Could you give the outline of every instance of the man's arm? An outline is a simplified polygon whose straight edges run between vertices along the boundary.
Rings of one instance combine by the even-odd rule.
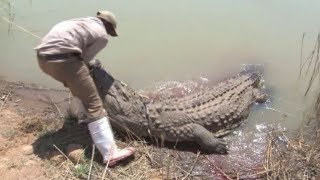
[[[108,42],[108,39],[103,37],[98,39],[88,46],[86,48],[82,55],[82,57],[85,63],[87,63],[91,60],[94,59],[94,58],[97,54],[98,53],[105,47]]]

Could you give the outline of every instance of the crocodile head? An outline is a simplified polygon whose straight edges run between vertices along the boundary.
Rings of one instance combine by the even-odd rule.
[[[254,102],[261,103],[262,103],[266,102],[267,98],[267,94],[262,90],[264,85],[264,81],[261,79],[261,75],[255,72],[253,73],[251,73],[250,78],[253,82],[251,86],[252,86],[253,90],[253,98]]]
[[[146,108],[145,104],[148,103],[148,98],[140,94],[133,88],[118,80],[113,78],[101,65],[99,61],[95,61],[94,63],[89,66],[90,67],[91,75],[93,78],[101,98],[102,98],[105,108],[111,121],[110,121],[113,127],[123,132],[130,132],[135,134],[139,136],[143,135],[147,133],[147,129]]]

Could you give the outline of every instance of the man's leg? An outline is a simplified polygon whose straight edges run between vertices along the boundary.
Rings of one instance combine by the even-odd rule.
[[[100,152],[103,156],[105,162],[109,162],[109,165],[114,165],[119,161],[133,154],[134,153],[134,149],[130,147],[122,150],[118,149],[115,142],[110,124],[105,112],[103,105],[93,80],[89,73],[89,71],[85,64],[77,58],[74,58],[63,61],[51,61],[39,60],[39,65],[43,71],[64,84],[69,88],[73,95],[79,98],[82,102],[84,106],[87,111],[87,116],[92,121],[88,125],[89,130],[94,143]]]
[[[79,98],[82,102],[87,112],[87,115],[90,120],[93,121],[100,119],[104,117],[105,113],[102,102],[98,94],[94,83],[89,73],[89,71],[85,64],[77,58],[71,58],[67,60],[48,61],[40,59],[38,60],[40,68],[47,74],[57,80],[61,82],[67,87],[69,88],[73,95]]]

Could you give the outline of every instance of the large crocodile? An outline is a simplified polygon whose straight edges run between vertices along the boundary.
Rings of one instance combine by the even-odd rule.
[[[111,120],[112,126],[116,129],[125,132],[130,132],[143,137],[150,136],[173,142],[194,141],[198,143],[204,151],[223,154],[227,153],[227,147],[225,141],[216,137],[225,135],[238,126],[249,116],[249,107],[255,102],[263,102],[265,99],[265,94],[260,91],[260,82],[261,76],[255,72],[243,72],[217,85],[192,94],[177,98],[170,98],[153,102],[149,102],[135,90],[129,86],[114,78],[102,68],[98,62],[92,65],[91,72],[101,97],[103,98],[105,107]]]

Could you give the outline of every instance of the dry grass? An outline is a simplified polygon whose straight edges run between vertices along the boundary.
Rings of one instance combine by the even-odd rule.
[[[265,164],[264,164],[266,171],[266,179],[301,179],[306,180],[314,178],[319,177],[320,173],[320,138],[318,129],[310,134],[303,131],[303,127],[298,134],[288,137],[285,132],[277,130],[272,131],[269,135],[269,140],[266,149]]]
[[[63,172],[63,176],[67,179],[93,179],[91,180],[100,179],[116,180],[120,179],[124,180],[141,179],[165,179],[168,175],[167,168],[164,166],[160,167],[158,163],[153,160],[150,146],[146,146],[145,143],[136,141],[130,144],[136,148],[137,148],[138,154],[134,160],[128,164],[124,164],[117,166],[113,168],[108,168],[101,164],[91,159],[82,164],[73,164],[69,159],[59,166],[60,172]],[[183,179],[189,179],[190,175],[190,172],[186,172]],[[178,176],[180,177],[176,179],[181,179],[182,176]]]
[[[320,177],[320,110],[320,87],[318,87],[318,93],[317,100],[315,103],[315,109],[311,109],[309,116],[305,118],[298,132],[294,134],[290,134],[278,129],[271,131],[268,137],[268,142],[266,150],[264,166],[266,171],[265,179],[285,179],[283,180],[292,179],[300,179],[304,180],[319,179]],[[303,44],[305,35],[303,33],[301,47],[301,55],[300,78],[303,72],[307,75],[311,75],[305,92],[305,97],[309,94],[311,87],[319,85],[318,80],[319,80],[320,60],[319,62],[320,54],[320,34],[318,35],[313,49],[305,61],[302,60]]]

